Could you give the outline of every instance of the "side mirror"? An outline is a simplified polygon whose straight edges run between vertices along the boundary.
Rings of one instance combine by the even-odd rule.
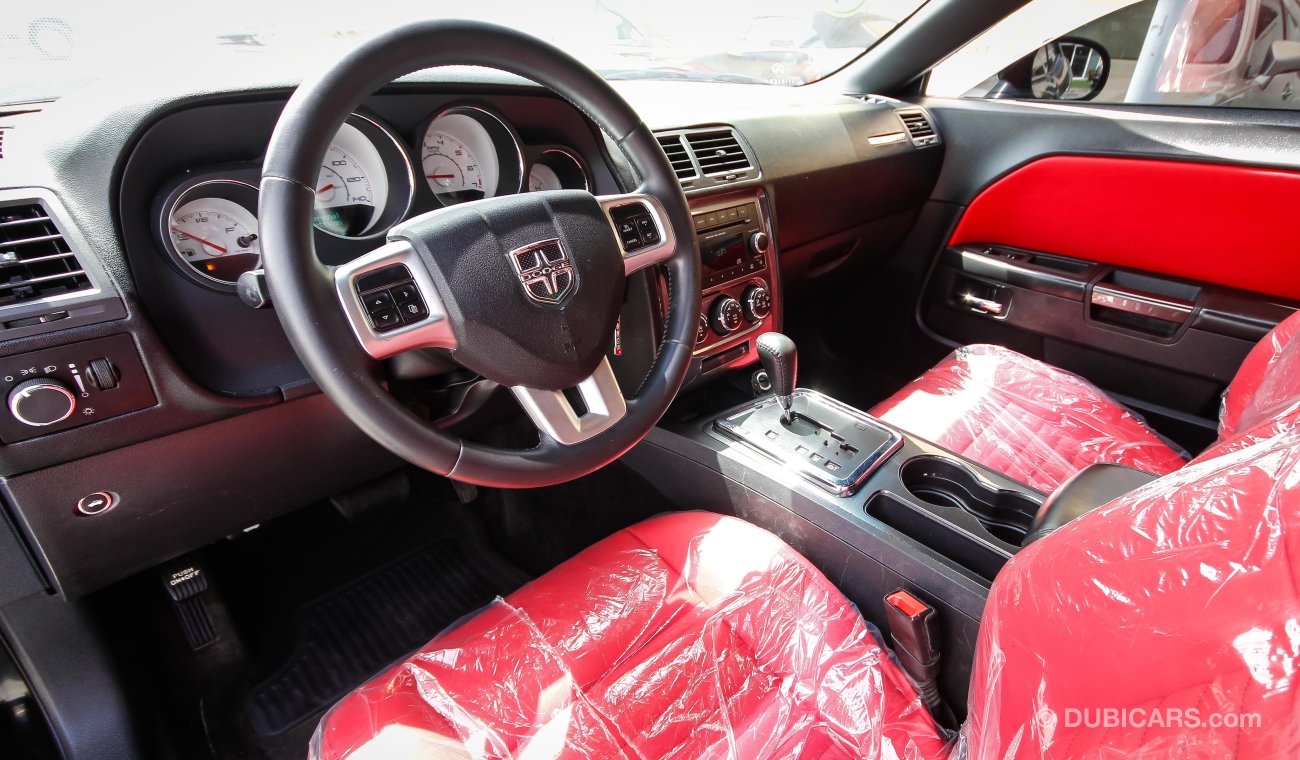
[[[1300,41],[1280,39],[1273,41],[1265,55],[1259,74],[1254,82],[1261,88],[1267,87],[1273,78],[1280,75],[1291,73],[1300,72]]]
[[[987,97],[994,98],[1024,98],[1059,101],[1087,101],[1097,96],[1105,87],[1110,72],[1110,55],[1099,43],[1080,38],[1063,37],[1039,48],[1009,66],[998,74],[998,81]]]

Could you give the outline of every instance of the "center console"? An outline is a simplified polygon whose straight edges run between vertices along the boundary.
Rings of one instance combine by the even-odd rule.
[[[763,193],[753,191],[712,196],[692,202],[692,215],[700,250],[702,297],[694,350],[699,375],[723,369],[752,363],[757,357],[754,340],[760,333],[779,329],[780,310],[777,254],[766,198]]]
[[[782,336],[753,336],[775,392],[723,411],[665,421],[621,460],[648,478],[678,507],[729,512],[774,532],[806,556],[859,607],[865,617],[880,628],[886,626],[885,596],[903,588],[935,609],[943,631],[940,688],[948,705],[959,712],[965,702],[976,638],[990,586],[1000,569],[1021,549],[1046,495],[813,390],[795,388],[796,360],[793,344]]]

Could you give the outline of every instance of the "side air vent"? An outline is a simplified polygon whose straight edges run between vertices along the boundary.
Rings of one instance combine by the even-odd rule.
[[[678,179],[684,181],[695,179],[698,174],[681,134],[673,134],[671,135],[659,135],[657,138],[671,164]]]
[[[727,127],[659,131],[656,136],[669,159],[684,189],[695,190],[755,179],[759,176],[758,167],[751,152],[735,129]]]
[[[750,170],[752,166],[734,131],[730,130],[717,130],[713,131],[687,133],[685,138],[703,174],[707,176],[732,174]]]
[[[924,111],[918,110],[898,111],[898,115],[907,131],[913,144],[920,148],[939,143],[939,137],[933,126],[928,115]]]
[[[54,221],[39,203],[24,202],[0,207],[0,307],[24,303],[94,289],[94,285]]]

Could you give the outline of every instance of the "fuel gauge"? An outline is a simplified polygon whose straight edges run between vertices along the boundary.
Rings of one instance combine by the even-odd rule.
[[[212,180],[193,185],[177,195],[160,223],[164,245],[184,274],[206,285],[232,286],[242,273],[257,268],[260,261],[260,246],[256,214],[257,192],[251,185],[232,180]]]

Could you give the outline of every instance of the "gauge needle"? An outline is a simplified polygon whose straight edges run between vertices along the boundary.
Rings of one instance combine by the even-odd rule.
[[[334,188],[335,186],[332,182],[320,188],[315,192],[318,194],[322,194]]]
[[[431,179],[450,179],[454,178],[455,174],[433,174],[431,175],[426,175],[426,178]]]
[[[197,241],[224,254],[228,253],[228,249],[216,244],[198,237],[175,226],[171,226],[172,230],[177,233],[191,238]]]

